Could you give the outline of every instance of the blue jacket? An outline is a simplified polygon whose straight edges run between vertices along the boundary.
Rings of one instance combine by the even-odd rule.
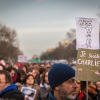
[[[17,89],[16,85],[12,84],[11,85],[7,87],[0,93],[0,97],[7,92],[13,90],[17,90]]]
[[[47,95],[45,100],[56,100],[55,96],[54,98],[53,90],[51,90]]]
[[[10,99],[23,100],[24,100],[24,94],[21,93],[17,88],[15,84],[11,84],[11,85],[5,88],[0,94],[0,98],[6,99],[6,98]]]

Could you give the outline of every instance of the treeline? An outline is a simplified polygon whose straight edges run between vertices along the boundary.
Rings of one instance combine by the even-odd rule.
[[[51,52],[50,53],[46,52],[42,53],[41,55],[41,59],[44,60],[48,60],[48,56],[50,60],[55,60],[64,59],[69,61],[70,63],[72,60],[76,60],[77,58],[76,42],[76,37],[75,39],[76,33],[75,29],[73,29],[71,30],[68,32],[67,31],[67,36],[66,40],[67,40],[71,41],[69,44],[67,47],[61,46],[60,45],[57,47]],[[99,44],[100,42],[100,27],[99,29]],[[73,40],[72,42],[71,40]]]
[[[70,30],[69,33],[68,31],[66,36],[68,37],[66,38],[68,41],[72,41],[70,42],[69,42],[68,46],[64,46],[60,45],[57,47],[51,52],[45,52],[41,54],[41,59],[44,60],[50,59],[51,60],[55,60],[64,59],[69,61],[76,60],[77,55],[76,44],[75,33],[76,33],[75,29]]]
[[[12,63],[13,61],[13,63],[17,62],[18,56],[19,54],[23,54],[20,50],[18,44],[17,34],[16,31],[11,29],[4,25],[0,24],[0,60],[4,59],[7,63],[8,62]]]

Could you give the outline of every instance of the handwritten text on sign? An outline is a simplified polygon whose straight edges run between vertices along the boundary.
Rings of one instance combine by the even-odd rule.
[[[87,53],[87,52],[82,50],[81,52],[80,50],[80,57],[77,62],[77,64],[81,64],[86,65],[99,67],[100,65],[100,60],[97,59],[100,59],[100,54],[96,53],[97,52],[91,53]],[[86,58],[88,59],[83,59]]]
[[[100,81],[100,50],[96,50],[82,49],[78,49],[78,53],[76,65],[76,71],[77,69],[76,74],[76,78],[80,80],[87,81]]]

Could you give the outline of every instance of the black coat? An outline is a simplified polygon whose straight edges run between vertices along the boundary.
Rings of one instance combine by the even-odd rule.
[[[46,97],[48,93],[48,90],[44,87],[40,87],[37,97],[37,99],[35,100],[44,100]]]
[[[20,100],[24,100],[24,93],[23,95],[20,91],[16,90],[11,90],[13,91],[8,91],[3,94],[0,98],[6,99],[9,98],[7,99]]]
[[[96,95],[91,99],[96,100],[100,100],[100,96]]]
[[[6,99],[17,100],[24,100],[24,94],[20,92],[17,88],[15,84],[12,84],[10,85],[3,90],[0,94],[0,98]]]

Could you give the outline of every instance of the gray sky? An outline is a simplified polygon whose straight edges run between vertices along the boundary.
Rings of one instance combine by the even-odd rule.
[[[60,41],[66,38],[66,32],[70,30],[70,28],[76,28],[76,22],[75,18],[79,17],[92,18],[98,18],[96,14],[100,12],[100,0],[0,0],[0,22],[11,28],[11,29],[15,29],[18,35],[19,45],[20,48],[23,52],[26,57],[27,55],[29,59],[30,58],[35,54],[36,54],[40,55],[43,51],[44,53],[48,48],[52,48],[57,46],[59,41]]]

